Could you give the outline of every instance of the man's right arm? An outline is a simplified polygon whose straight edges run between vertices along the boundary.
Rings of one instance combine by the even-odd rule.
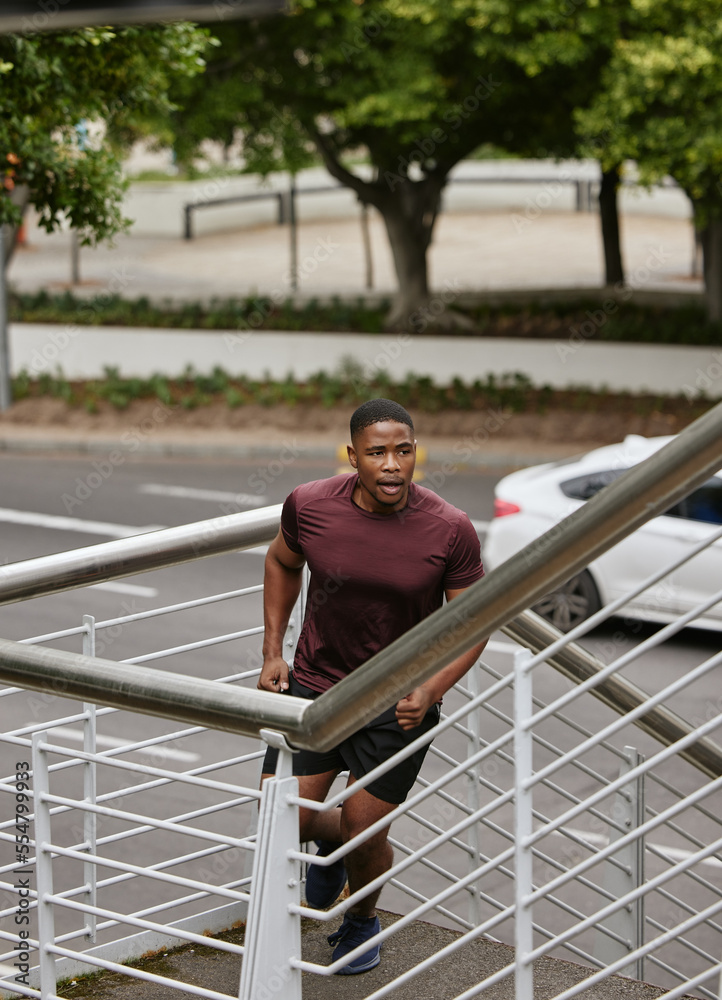
[[[289,548],[280,529],[278,534],[269,547],[265,561],[264,584],[264,640],[262,649],[264,662],[257,685],[259,689],[277,693],[288,689],[289,671],[288,665],[283,656],[283,642],[289,619],[302,585],[302,569],[306,559]]]

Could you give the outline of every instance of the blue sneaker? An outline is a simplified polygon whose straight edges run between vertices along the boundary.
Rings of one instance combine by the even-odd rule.
[[[309,865],[306,878],[305,894],[307,903],[314,909],[325,909],[333,904],[341,893],[346,883],[347,877],[344,860],[340,859],[328,866]],[[325,857],[341,846],[341,842],[332,842],[319,840],[315,842],[318,848],[317,856]]]
[[[380,925],[378,916],[367,918],[346,912],[343,923],[338,931],[328,937],[329,944],[336,945],[332,957],[334,961],[344,956],[380,932]],[[380,943],[376,943],[366,952],[356,958],[346,966],[340,969],[337,974],[342,975],[352,975],[371,970],[380,963]]]

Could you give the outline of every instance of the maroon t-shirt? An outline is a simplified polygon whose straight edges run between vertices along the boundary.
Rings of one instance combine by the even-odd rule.
[[[281,520],[283,536],[290,549],[306,558],[311,574],[305,617],[294,660],[295,676],[304,686],[322,693],[442,605],[445,589],[463,589],[483,577],[479,539],[467,515],[427,489],[411,483],[407,505],[398,513],[378,514],[361,509],[351,498],[358,478],[355,474],[344,474],[298,486],[285,500]]]

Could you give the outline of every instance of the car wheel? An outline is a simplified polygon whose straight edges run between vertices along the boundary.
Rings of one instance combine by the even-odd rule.
[[[557,589],[537,603],[532,609],[565,634],[600,609],[601,603],[597,588],[588,570],[583,570]]]

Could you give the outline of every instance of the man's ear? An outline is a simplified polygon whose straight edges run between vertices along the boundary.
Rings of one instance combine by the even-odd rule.
[[[352,445],[347,445],[347,453],[349,461],[351,465],[356,470],[358,466],[358,461],[356,452]]]

